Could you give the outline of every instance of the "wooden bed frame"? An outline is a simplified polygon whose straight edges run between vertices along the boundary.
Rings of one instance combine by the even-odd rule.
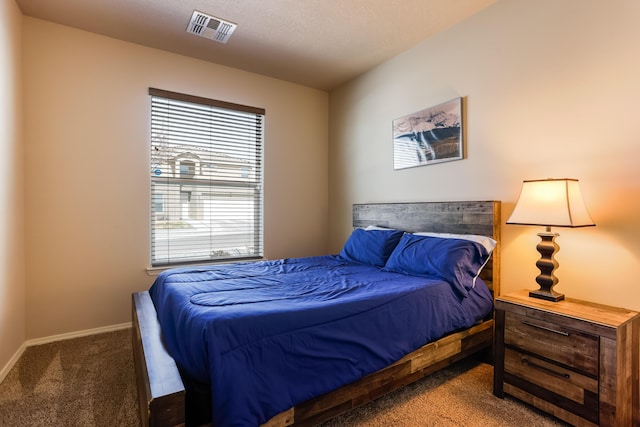
[[[417,380],[457,361],[483,350],[492,350],[494,318],[489,318],[468,329],[456,332],[428,344],[407,355],[391,365],[336,390],[305,402],[277,415],[262,426],[268,427],[318,424]],[[405,230],[409,232],[424,231],[448,233],[485,235],[494,238],[498,243],[490,260],[481,273],[482,278],[492,291],[495,299],[500,293],[500,201],[468,202],[457,202],[389,203],[385,204],[358,204],[353,206],[353,226],[358,227],[374,225]],[[132,294],[133,349],[142,425],[156,427],[185,425],[186,390],[175,363],[164,346],[155,308],[147,291]]]

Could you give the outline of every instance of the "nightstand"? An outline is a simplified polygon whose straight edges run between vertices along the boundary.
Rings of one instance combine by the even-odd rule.
[[[555,302],[528,297],[528,289],[497,298],[495,309],[494,394],[500,398],[506,393],[576,426],[640,426],[640,313],[633,311],[571,299]]]

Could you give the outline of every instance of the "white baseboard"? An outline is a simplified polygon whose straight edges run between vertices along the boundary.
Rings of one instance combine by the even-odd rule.
[[[27,346],[26,342],[20,346],[18,350],[7,363],[0,371],[0,385],[4,379],[24,352],[26,350]]]
[[[130,328],[132,327],[132,323],[130,322],[120,324],[96,328],[74,332],[33,339],[27,341],[26,346],[32,346],[45,344],[53,342],[102,333],[110,332]]]
[[[131,328],[133,324],[130,322],[120,324],[68,333],[39,338],[28,340],[22,344],[18,350],[8,362],[0,371],[0,384],[19,359],[26,349],[27,347],[39,345],[75,338],[114,331]]]

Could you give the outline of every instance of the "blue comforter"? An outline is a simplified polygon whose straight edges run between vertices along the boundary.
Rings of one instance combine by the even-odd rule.
[[[492,311],[492,298],[486,286],[479,279],[467,298],[458,297],[447,282],[434,278],[417,277],[383,271],[379,268],[348,262],[336,256],[324,256],[207,267],[172,269],[160,274],[150,290],[168,350],[182,370],[191,377],[211,384],[214,426],[255,426],[265,422],[275,415],[311,398],[338,388],[390,364],[423,345],[455,330],[469,327]]]

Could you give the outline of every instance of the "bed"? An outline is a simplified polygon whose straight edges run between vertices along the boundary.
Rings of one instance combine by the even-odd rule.
[[[276,426],[317,424],[376,398],[461,359],[491,348],[493,337],[492,301],[499,293],[499,252],[500,202],[447,202],[363,204],[353,205],[353,231],[339,255],[259,262],[234,266],[173,270],[161,274],[149,291],[134,293],[132,306],[134,357],[143,426],[201,425],[213,405],[214,425],[255,425]],[[432,254],[444,253],[437,244],[463,251],[472,263],[464,267],[480,273],[458,276],[460,269],[445,268],[436,279],[406,260],[417,254],[422,261],[426,248]],[[495,246],[487,250],[459,238],[461,234],[491,237]],[[384,259],[357,249],[375,247],[381,241]],[[453,316],[430,312],[446,305],[456,306]],[[449,233],[454,236],[415,236],[415,232]],[[425,325],[439,324],[434,332]],[[446,264],[437,259],[433,268]],[[432,303],[452,299],[452,304]],[[206,317],[216,311],[215,319]],[[318,283],[328,277],[330,283]]]

